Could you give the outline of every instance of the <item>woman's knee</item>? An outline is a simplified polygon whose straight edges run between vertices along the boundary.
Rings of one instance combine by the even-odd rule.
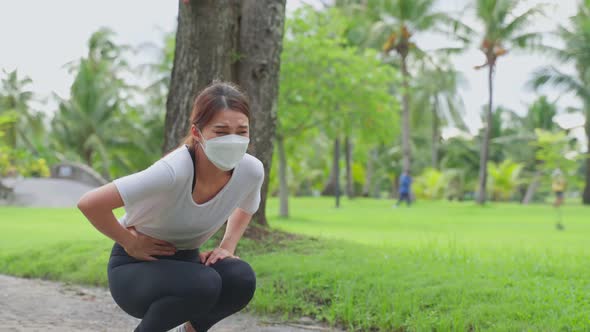
[[[199,301],[206,299],[210,299],[214,302],[216,301],[220,294],[222,286],[222,281],[221,277],[215,270],[211,269],[204,269],[198,273],[198,277],[193,280],[187,284],[186,293],[187,298],[193,299]]]
[[[230,258],[226,258],[211,266],[215,268],[221,277],[223,286],[224,287],[230,286],[234,289],[240,289],[247,293],[250,293],[250,298],[253,294],[256,287],[256,276],[254,271],[248,263],[240,259]]]

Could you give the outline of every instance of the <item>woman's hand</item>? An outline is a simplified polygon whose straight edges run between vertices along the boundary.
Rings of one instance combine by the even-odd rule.
[[[152,255],[175,255],[176,249],[173,244],[166,241],[157,239],[136,231],[134,226],[126,227],[133,235],[135,239],[128,245],[124,247],[125,251],[131,256],[137,259],[142,260],[153,261],[158,259],[151,256]]]
[[[239,257],[231,254],[228,250],[218,247],[213,250],[201,253],[199,253],[201,263],[203,263],[207,266],[211,265],[215,263],[219,260],[229,257],[231,258],[235,258],[239,259]]]

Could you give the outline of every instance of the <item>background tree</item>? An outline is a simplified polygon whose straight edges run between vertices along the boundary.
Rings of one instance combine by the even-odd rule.
[[[582,197],[583,204],[590,205],[590,199],[590,87],[590,0],[582,0],[579,5],[577,14],[570,18],[570,25],[560,25],[554,35],[564,42],[563,48],[548,46],[543,48],[564,64],[573,64],[575,68],[575,73],[567,73],[553,66],[545,67],[538,70],[534,73],[530,83],[535,88],[547,85],[553,86],[558,88],[565,92],[572,92],[582,101],[582,108],[580,111],[585,117],[586,121],[584,126],[588,144],[585,162],[585,185]]]
[[[466,123],[464,121],[464,105],[461,97],[458,91],[460,87],[465,86],[466,81],[463,75],[452,67],[448,59],[442,58],[439,64],[433,64],[429,62],[423,63],[415,79],[415,97],[413,100],[412,106],[416,113],[414,124],[415,126],[426,126],[430,121],[430,129],[431,168],[439,169],[441,134],[441,129],[445,126],[456,128],[466,132],[468,131]]]
[[[340,188],[339,184],[340,156],[340,144],[344,141],[346,173],[346,192],[349,197],[354,197],[353,178],[353,146],[356,138],[362,138],[362,142],[374,142],[379,135],[382,139],[396,129],[393,109],[395,101],[390,96],[388,87],[395,78],[395,72],[388,66],[381,64],[376,52],[371,50],[360,51],[355,47],[347,44],[343,36],[348,23],[347,18],[335,8],[318,13],[309,6],[296,12],[287,25],[284,51],[282,57],[281,83],[282,87],[279,99],[279,118],[277,130],[277,137],[280,165],[279,169],[281,201],[281,216],[287,216],[287,185],[285,143],[295,138],[297,142],[308,141],[310,137],[303,132],[313,129],[313,134],[317,135],[321,132],[334,140],[333,160],[329,178],[322,193],[336,196],[336,205],[339,205]],[[290,154],[301,155],[290,149]]]
[[[179,3],[178,29],[176,34],[175,53],[167,105],[163,154],[173,149],[188,130],[188,119],[195,94],[216,79],[232,81],[240,85],[250,98],[251,112],[251,131],[252,139],[249,151],[261,160],[265,169],[265,179],[261,192],[262,200],[258,211],[253,219],[260,225],[267,225],[265,210],[268,185],[268,178],[271,166],[275,126],[281,52],[285,11],[285,0],[260,0],[228,1],[209,0],[201,1],[193,0]]]
[[[128,66],[122,56],[125,46],[116,45],[112,40],[113,32],[107,29],[101,29],[91,36],[88,43],[88,53],[86,57],[70,64],[70,70],[76,73],[68,99],[60,99],[59,108],[52,120],[52,137],[56,150],[64,152],[64,159],[76,160],[80,159],[89,166],[98,168],[103,177],[107,179],[112,178],[110,170],[112,155],[109,148],[132,140],[126,140],[124,136],[134,132],[129,128],[141,128],[141,123],[135,122],[131,116],[123,116],[123,110],[128,93],[126,84],[121,78],[122,70]]]
[[[519,15],[516,14],[517,6],[524,2],[520,0],[476,0],[476,17],[483,27],[479,48],[485,56],[485,63],[475,69],[488,68],[488,91],[489,97],[486,115],[484,123],[485,131],[481,141],[480,160],[479,183],[477,193],[477,203],[485,204],[486,199],[487,169],[492,128],[493,99],[493,77],[499,57],[506,55],[510,49],[531,49],[534,44],[538,42],[540,34],[527,31],[532,18],[543,13],[543,8],[539,5],[530,8]]]
[[[4,139],[7,145],[14,149],[23,148],[29,149],[37,155],[40,148],[39,141],[43,138],[46,131],[43,122],[43,115],[38,112],[34,112],[29,105],[33,98],[33,93],[29,90],[32,80],[28,77],[21,78],[18,74],[17,70],[10,72],[3,71],[3,77],[0,82],[0,114],[5,114],[13,112],[17,115],[14,122],[10,122],[4,125]]]
[[[535,130],[540,129],[547,131],[553,131],[559,129],[553,119],[557,113],[557,107],[555,102],[550,102],[546,96],[541,96],[529,106],[527,113],[524,119],[523,131],[527,134],[532,134],[535,140],[536,139]],[[532,175],[526,190],[522,203],[527,204],[532,201],[540,183],[542,173],[542,169],[539,164],[543,161],[537,159],[535,147],[533,147],[527,150],[526,159],[525,170],[528,170]]]
[[[401,123],[402,132],[403,170],[410,170],[412,157],[411,145],[410,104],[411,77],[410,70],[410,59],[412,55],[415,60],[424,57],[425,52],[414,43],[412,36],[419,32],[436,31],[443,31],[448,32],[447,27],[451,25],[457,27],[463,25],[445,13],[435,10],[435,0],[397,0],[389,1],[339,0],[336,4],[349,9],[352,15],[357,16],[355,29],[351,29],[349,35],[352,40],[365,40],[364,45],[374,47],[383,52],[383,61],[387,63],[398,64],[402,77],[401,99],[402,109]],[[364,22],[357,17],[364,17]]]

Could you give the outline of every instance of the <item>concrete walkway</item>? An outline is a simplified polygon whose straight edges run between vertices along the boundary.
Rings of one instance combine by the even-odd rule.
[[[130,316],[120,309],[113,300],[108,289],[100,287],[91,287],[37,279],[31,279],[21,278],[0,274],[0,331],[28,331],[58,332],[79,331],[130,332],[138,325],[140,320]],[[249,332],[298,332],[321,331],[336,331],[313,323],[311,320],[305,320],[297,324],[282,324],[254,317],[249,314],[238,313],[225,319],[212,328],[211,332],[228,332],[232,331]]]
[[[95,188],[80,182],[67,179],[41,178],[6,178],[2,180],[5,185],[14,188],[14,198],[11,202],[0,201],[0,205],[7,205],[33,207],[75,207],[80,197],[85,193]]]

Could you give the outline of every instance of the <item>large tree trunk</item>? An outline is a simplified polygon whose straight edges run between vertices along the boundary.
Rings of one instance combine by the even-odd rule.
[[[590,205],[590,110],[586,110],[586,115],[585,130],[587,137],[587,148],[585,176],[585,188],[582,196],[584,205]]]
[[[410,134],[410,120],[409,97],[409,75],[407,67],[407,54],[401,56],[401,63],[403,83],[402,108],[402,133],[403,167],[403,171],[409,172],[411,165],[411,157]]]
[[[346,193],[349,199],[355,198],[354,191],[352,175],[352,143],[349,136],[345,136],[345,142],[346,176]]]
[[[280,216],[285,218],[289,218],[288,203],[288,191],[287,168],[287,163],[284,145],[284,137],[281,135],[277,135],[277,145],[279,157],[279,180],[280,182],[279,186],[280,208]]]
[[[236,75],[231,55],[238,51],[238,45],[240,9],[238,0],[215,0],[199,1],[193,0],[186,5],[179,1],[178,25],[176,35],[175,53],[169,92],[166,105],[165,134],[163,149],[163,155],[179,145],[181,138],[188,132],[190,115],[195,95],[216,79],[235,81]]]
[[[477,202],[483,205],[486,201],[487,168],[487,165],[489,154],[490,137],[492,129],[492,121],[493,81],[494,61],[489,61],[488,83],[489,93],[489,99],[488,108],[486,114],[486,120],[484,137],[482,138],[481,147],[480,162],[479,183],[477,197]]]
[[[437,98],[435,95],[433,98],[433,103],[432,108],[433,106],[432,130],[432,149],[431,153],[432,162],[432,166],[434,169],[438,169],[438,148],[440,136],[439,131],[439,118],[437,106]]]
[[[216,79],[235,82],[243,88],[250,100],[250,128],[251,142],[249,152],[261,160],[265,170],[265,179],[261,192],[260,208],[253,218],[259,225],[267,225],[265,209],[275,130],[277,95],[285,11],[285,0],[192,0],[187,4],[180,3],[174,63],[168,97],[163,154],[178,146],[182,137],[187,133],[189,126],[188,119],[190,115],[193,100],[197,93]]]
[[[537,190],[540,183],[541,172],[540,170],[536,170],[533,176],[533,178],[531,182],[527,188],[527,190],[522,201],[522,204],[529,204],[532,200],[536,191]]]
[[[256,222],[261,225],[268,225],[265,210],[275,133],[279,82],[280,58],[284,28],[285,12],[285,0],[242,0],[240,28],[238,73],[239,83],[245,90],[250,99],[251,117],[250,123],[252,140],[250,152],[262,161],[265,169],[265,180],[261,192],[262,199],[258,211],[253,217]]]

